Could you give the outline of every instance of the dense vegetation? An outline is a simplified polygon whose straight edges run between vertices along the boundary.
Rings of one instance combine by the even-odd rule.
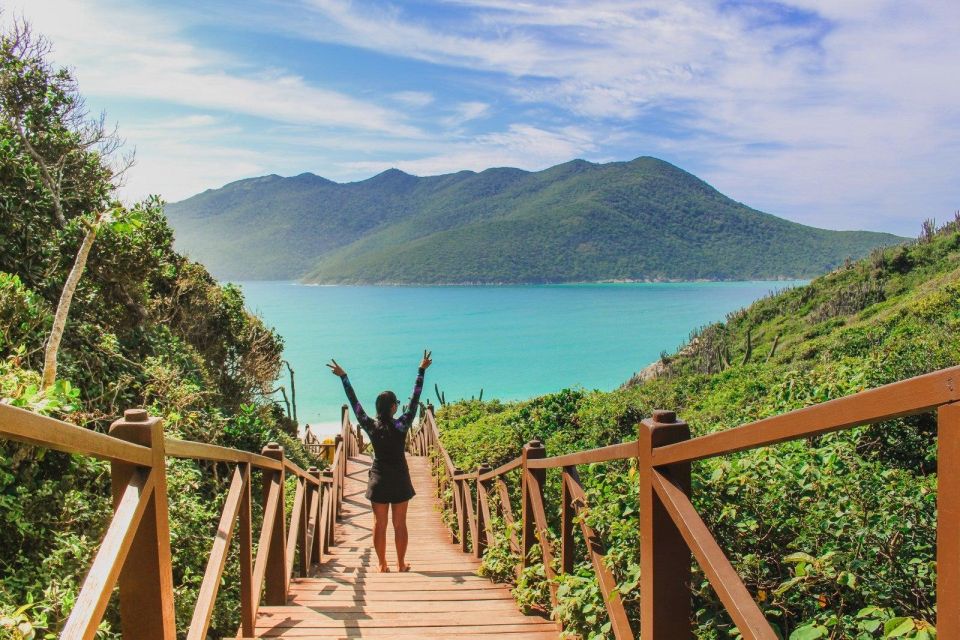
[[[867,259],[848,264],[804,286],[773,295],[694,333],[687,345],[623,387],[611,393],[569,390],[519,403],[453,403],[438,412],[442,438],[459,468],[469,469],[480,463],[498,464],[516,456],[525,441],[539,437],[552,455],[634,439],[638,422],[655,408],[675,409],[698,436],[960,363],[960,222],[951,222],[935,233],[929,223],[918,243],[873,252]],[[936,489],[935,417],[929,414],[695,463],[694,502],[771,622],[788,638],[934,638]],[[591,506],[587,518],[605,539],[633,621],[637,625],[638,533],[635,469],[628,462],[580,467]],[[592,572],[586,562],[560,583],[561,606],[553,613],[571,629],[588,637],[607,637],[606,616]],[[700,570],[695,569],[695,621],[699,639],[738,637]],[[547,605],[542,564],[523,574],[514,593],[526,605]],[[501,536],[484,562],[485,572],[510,581],[513,561]],[[559,475],[548,475],[547,493],[554,527],[559,523]]]
[[[3,111],[0,123],[0,399],[101,432],[128,407],[143,407],[164,418],[167,435],[259,451],[268,440],[280,440],[298,463],[309,464],[291,435],[295,428],[268,396],[281,364],[282,340],[246,309],[239,289],[220,286],[202,266],[173,251],[173,234],[156,197],[126,208],[114,196],[112,146],[87,145],[88,133],[100,124],[83,118],[82,103],[68,72],[46,62],[47,44],[19,24],[17,31],[4,33],[0,42],[0,89]],[[54,637],[74,603],[82,580],[111,516],[109,464],[86,458],[0,441],[0,638]],[[182,631],[188,624],[219,516],[229,470],[222,465],[170,460],[168,470],[178,625]],[[113,223],[100,227],[73,302],[60,352],[58,382],[45,392],[40,383],[44,345],[65,279],[96,212],[111,211]],[[211,628],[214,637],[232,636],[239,624],[236,557],[234,553]],[[110,610],[99,637],[114,637],[116,611]],[[57,159],[52,183],[42,175],[47,158]],[[62,204],[62,223],[59,219],[49,185],[54,184]]]
[[[901,241],[890,234],[829,231],[795,224],[755,210],[727,198],[701,180],[660,159],[642,157],[632,161],[597,164],[577,160],[536,173],[504,168],[420,178],[393,169],[359,183],[337,184],[310,174],[289,178],[270,176],[240,181],[166,207],[177,234],[178,247],[208,264],[217,276],[238,279],[302,278],[323,283],[523,283],[623,280],[765,279],[811,277],[830,271],[849,257],[860,257],[875,247]]]

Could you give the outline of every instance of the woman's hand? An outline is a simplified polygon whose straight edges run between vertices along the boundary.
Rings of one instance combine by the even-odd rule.
[[[332,373],[339,377],[343,377],[347,375],[346,371],[337,363],[335,359],[331,359],[331,363],[328,363],[326,366],[331,369]]]
[[[432,363],[432,352],[424,349],[424,354],[420,364],[420,368],[426,370]]]

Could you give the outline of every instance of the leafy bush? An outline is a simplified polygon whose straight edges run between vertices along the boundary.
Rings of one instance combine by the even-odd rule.
[[[950,226],[922,243],[879,252],[867,261],[849,264],[803,287],[771,296],[694,335],[691,343],[668,358],[661,375],[611,392],[569,390],[517,403],[459,403],[444,408],[437,414],[442,438],[456,464],[468,470],[480,462],[501,463],[517,456],[524,442],[539,437],[551,456],[636,438],[636,423],[657,408],[675,409],[699,436],[957,364],[960,359],[960,234]],[[694,463],[692,500],[767,617],[784,638],[935,638],[936,424],[933,415],[921,415]],[[638,629],[638,522],[635,469],[627,462],[579,467],[589,504],[584,517],[601,536],[634,629]],[[589,638],[612,637],[599,590],[580,535],[575,533],[579,561],[571,575],[558,578],[559,604],[551,613],[570,633]],[[542,564],[535,563],[516,579],[505,536],[497,534],[481,571],[498,579],[515,582],[517,599],[523,606],[550,608]],[[694,564],[694,623],[699,639],[740,637],[704,576]],[[559,529],[560,484],[557,472],[549,472],[545,486],[548,521],[555,536]],[[516,514],[519,504],[515,479],[508,478]],[[753,354],[745,358],[748,331]]]
[[[295,438],[295,428],[269,396],[280,366],[283,343],[277,334],[245,309],[240,289],[221,285],[202,267],[176,252],[160,198],[152,197],[127,209],[115,201],[104,149],[88,148],[70,115],[80,99],[68,71],[51,67],[44,57],[45,45],[26,51],[5,32],[0,39],[0,67],[3,89],[22,88],[24,103],[13,104],[5,93],[0,121],[0,399],[101,432],[127,408],[142,407],[163,418],[167,435],[258,451],[269,441],[281,441],[289,457],[304,467],[312,462]],[[112,514],[108,464],[99,461],[0,441],[0,534],[0,637],[55,637],[76,601],[80,584]],[[188,626],[231,472],[222,464],[171,459],[168,466],[177,623],[181,632]],[[85,231],[83,220],[106,205],[124,210],[123,223],[101,228],[72,304],[60,355],[59,378],[54,388],[41,392],[39,372],[52,312]],[[210,630],[211,637],[232,637],[238,627],[239,595],[235,554],[229,564]],[[27,147],[28,142],[39,150],[67,153],[58,175],[63,212],[57,212],[39,165]],[[109,608],[98,637],[116,637],[117,611]],[[26,139],[12,126],[14,116],[30,122]]]

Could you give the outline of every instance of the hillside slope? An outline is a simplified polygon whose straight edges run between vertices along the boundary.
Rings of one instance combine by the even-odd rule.
[[[458,468],[471,469],[482,463],[495,466],[513,458],[528,439],[541,439],[551,456],[636,438],[636,424],[656,408],[675,409],[698,436],[960,363],[960,222],[953,222],[915,244],[881,250],[800,287],[765,298],[717,323],[693,332],[690,342],[662,361],[658,377],[634,380],[613,392],[566,390],[520,403],[464,402],[446,406],[438,414],[442,437]],[[787,638],[882,638],[895,625],[906,638],[931,638],[935,616],[936,420],[928,414],[695,463],[693,501],[770,621]],[[633,469],[627,463],[580,466],[590,502],[590,523],[605,538],[632,619],[637,617],[637,485]],[[561,604],[554,614],[581,637],[603,637],[604,614],[590,566],[582,565],[560,585]],[[698,639],[734,638],[733,625],[700,572],[693,579]],[[519,579],[516,593],[520,602],[546,604],[543,582],[536,565]],[[485,572],[512,581],[506,538],[499,538],[485,563]],[[559,504],[559,483],[547,478],[548,504]]]
[[[166,207],[177,234],[179,248],[209,264],[217,276],[237,279],[300,278],[319,283],[523,283],[617,280],[768,279],[816,276],[877,247],[903,240],[888,234],[821,230],[783,220],[733,201],[694,176],[664,161],[644,156],[633,161],[598,164],[577,160],[534,173],[507,168],[420,178],[393,169],[361,182],[339,184],[308,174],[290,178],[271,176],[240,181]]]

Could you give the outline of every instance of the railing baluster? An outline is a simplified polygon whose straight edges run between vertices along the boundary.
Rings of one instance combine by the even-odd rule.
[[[299,558],[299,577],[303,578],[307,576],[309,571],[310,551],[309,544],[312,543],[312,539],[308,539],[309,534],[311,497],[312,495],[312,484],[303,478],[304,493],[301,506],[299,532],[298,538]]]
[[[153,479],[146,470],[138,469],[129,477],[127,486],[115,507],[114,515],[86,577],[79,595],[62,632],[61,638],[92,640],[95,636],[113,590],[139,526],[147,510],[154,486]]]
[[[740,633],[745,640],[777,640],[777,636],[731,564],[688,498],[685,491],[654,468],[652,473],[654,489],[696,558],[699,564]]]
[[[606,563],[604,557],[606,550],[601,540],[594,530],[581,518],[580,526],[594,571],[597,577],[606,610],[608,614],[615,637],[619,640],[625,640],[634,637],[613,573]],[[568,467],[565,471],[563,479],[564,485],[574,515],[586,506],[586,499],[575,467]]]
[[[172,564],[165,465],[165,446],[162,419],[149,417],[145,410],[133,409],[125,411],[123,419],[114,422],[110,428],[110,435],[123,440],[151,448],[152,455],[151,478],[154,483],[153,492],[146,506],[146,510],[134,537],[119,577],[120,607],[122,632],[125,639],[148,640],[171,640],[175,637],[176,627],[173,599]],[[138,467],[127,463],[111,462],[111,475],[115,507],[119,504],[132,475],[138,472]]]
[[[323,484],[321,480],[321,472],[317,467],[313,466],[308,469],[308,473],[318,482],[311,490],[311,498],[309,514],[309,535],[307,540],[306,571],[304,575],[308,575],[312,564],[320,564],[322,560],[322,552],[321,531],[323,526],[322,521],[322,492]]]
[[[460,480],[451,479],[452,486],[453,498],[457,521],[457,531],[456,540],[460,545],[463,552],[467,552],[467,525],[464,506],[464,497],[463,488]],[[462,470],[456,468],[452,471],[454,476],[462,473]]]
[[[652,460],[654,448],[690,439],[687,423],[677,421],[675,413],[668,411],[654,411],[653,417],[645,420],[640,424],[638,446],[639,504],[641,552],[641,640],[682,640],[693,636],[691,621],[691,553],[654,489]],[[677,463],[663,469],[688,496],[690,491],[690,463]]]
[[[575,513],[569,486],[571,475],[576,473],[575,467],[565,467],[562,472],[561,487],[561,502],[562,506],[561,519],[561,571],[569,575],[573,572],[575,560],[574,553],[573,520]]]
[[[296,558],[296,551],[303,529],[304,501],[306,490],[304,479],[296,478],[295,496],[292,505],[287,533],[285,548],[286,559],[285,570],[286,585],[285,590],[289,590],[289,583]]]
[[[227,554],[248,479],[241,465],[237,465],[234,471],[204,575],[190,627],[187,636],[187,640],[205,640],[227,558]]]
[[[244,485],[240,505],[238,538],[239,544],[240,592],[241,608],[241,635],[248,637],[253,635],[255,627],[256,604],[254,602],[253,567],[252,484],[252,466],[248,463],[241,463],[237,466],[243,467],[247,481]]]
[[[333,470],[327,469],[322,472],[325,479],[327,479],[324,484],[324,493],[322,507],[322,518],[324,522],[324,533],[322,549],[324,553],[329,553],[330,546],[335,544],[334,499],[335,492],[334,487],[335,480]]]
[[[262,450],[263,456],[275,459],[281,463],[281,469],[277,471],[263,470],[263,486],[264,502],[266,506],[275,479],[279,484],[278,507],[273,515],[272,521],[267,521],[266,508],[263,528],[272,527],[272,532],[266,558],[266,589],[264,602],[269,605],[286,605],[288,579],[286,555],[285,514],[285,475],[283,467],[284,450],[278,443],[271,442]]]
[[[960,402],[939,407],[938,415],[937,542],[937,614],[936,625],[938,637],[946,639],[960,638]]]
[[[471,490],[469,480],[462,480],[461,485],[463,493],[462,497],[464,508],[471,543],[475,548],[477,545],[477,519],[474,510],[474,499]],[[465,547],[463,550],[468,551]]]
[[[515,520],[510,500],[509,491],[504,481],[501,477],[497,477],[494,481],[499,495],[499,509],[502,517],[509,530],[510,545],[513,552],[519,554],[521,553],[521,548],[514,527]]]
[[[252,594],[251,601],[253,618],[255,618],[259,608],[265,577],[268,571],[268,565],[275,536],[275,523],[279,512],[282,520],[283,506],[281,500],[282,486],[279,473],[265,474],[264,487],[265,496],[263,510],[263,517],[252,576]]]
[[[348,444],[344,440],[342,434],[338,434],[335,438],[336,451],[339,452],[339,456],[335,456],[335,475],[336,479],[335,490],[335,517],[338,521],[341,516],[341,509],[345,474],[346,460],[348,456],[347,449]]]
[[[477,502],[476,506],[477,518],[477,534],[474,540],[474,555],[478,558],[482,557],[487,547],[493,540],[493,533],[490,509],[488,500],[489,480],[483,481],[479,479],[480,474],[487,473],[493,469],[485,463],[477,467],[478,478],[476,488],[477,492]]]

